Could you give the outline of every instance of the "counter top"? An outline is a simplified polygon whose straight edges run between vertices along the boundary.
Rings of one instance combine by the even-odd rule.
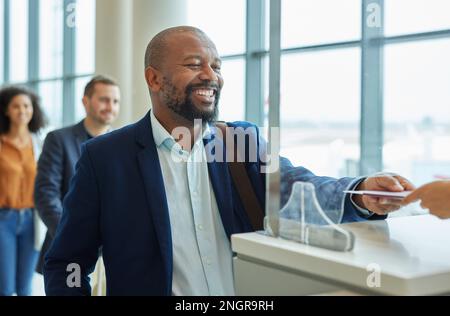
[[[357,223],[341,224],[340,226],[353,232],[356,237],[354,249],[350,252],[338,252],[306,245],[292,241],[266,236],[258,233],[242,234],[232,236],[232,248],[238,255],[257,260],[273,265],[307,274],[339,284],[381,294],[402,295],[428,295],[450,293],[450,220],[442,220],[430,215],[391,218],[384,221],[370,221]],[[369,286],[367,280],[372,277],[375,270],[380,272],[379,287]]]

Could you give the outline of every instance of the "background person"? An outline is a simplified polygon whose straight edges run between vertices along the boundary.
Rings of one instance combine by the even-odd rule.
[[[7,87],[0,90],[0,295],[9,296],[16,294],[21,297],[31,295],[31,284],[38,256],[34,226],[35,215],[34,210],[35,205],[33,200],[34,184],[36,173],[36,163],[40,150],[39,140],[36,134],[45,124],[44,116],[40,106],[38,97],[27,89],[19,87]]]
[[[50,246],[53,239],[63,210],[62,202],[69,188],[70,181],[75,172],[75,165],[80,157],[82,143],[94,137],[102,135],[111,130],[111,125],[117,118],[120,107],[120,91],[117,83],[113,80],[104,76],[96,76],[86,84],[82,101],[86,112],[85,118],[78,124],[51,132],[47,135],[38,164],[38,169],[35,186],[35,202],[40,215],[48,230],[41,252],[36,272],[42,273],[45,254]]]

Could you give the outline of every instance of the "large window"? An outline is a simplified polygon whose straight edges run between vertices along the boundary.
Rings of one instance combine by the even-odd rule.
[[[63,0],[41,0],[40,3],[39,18],[40,42],[45,43],[45,45],[39,45],[39,71],[40,69],[39,77],[42,79],[48,79],[56,77],[61,77],[63,73]]]
[[[41,98],[46,113],[50,123],[49,130],[56,128],[61,126],[63,111],[63,103],[62,94],[63,88],[61,80],[53,80],[51,81],[44,81],[39,84],[39,94]]]
[[[435,40],[387,45],[385,52],[385,112],[384,116],[385,130],[384,164],[387,169],[396,170],[409,177],[417,184],[421,184],[442,178],[450,178],[450,76],[450,38],[448,39]]]
[[[89,0],[77,0],[76,15],[76,28],[75,32],[76,38],[75,71],[76,75],[89,75],[95,71],[94,59],[95,53],[95,13],[96,15],[95,6],[95,1]]]
[[[361,36],[361,0],[347,0],[343,1],[329,0],[282,0],[281,37],[281,44],[282,48],[286,48],[337,42],[355,40],[359,40]]]
[[[222,74],[224,78],[225,84],[223,89],[219,106],[219,120],[231,121],[242,120],[245,118],[245,71],[246,31],[246,1],[240,0],[225,1],[221,0],[188,0],[188,24],[199,28],[206,32],[216,45],[218,51],[221,56],[223,62],[222,67]],[[205,14],[205,10],[209,10],[216,14]]]
[[[422,32],[427,32],[450,29],[450,1],[446,0],[384,0],[385,10],[385,35],[388,36],[417,33]]]
[[[241,54],[245,52],[246,28],[246,1],[238,0],[225,1],[219,0],[189,0],[187,9],[188,11],[188,24],[199,28],[205,31],[208,35],[215,43],[219,52],[223,56]],[[209,11],[212,14],[204,14]]]
[[[450,62],[450,2],[446,0],[344,0],[281,0],[281,26],[280,31],[281,49],[281,98],[280,102],[281,152],[296,164],[305,166],[318,174],[337,176],[356,176],[382,170],[391,170],[404,174],[417,184],[450,175],[450,153],[443,144],[449,140]],[[224,120],[246,119],[263,126],[268,110],[268,64],[270,0],[224,1],[216,0],[213,7],[210,0],[191,0],[188,5],[189,23],[206,31],[215,42],[224,61],[223,72],[225,83],[219,117]],[[204,10],[211,7],[220,14],[204,15]],[[265,30],[260,33],[255,27]]]
[[[352,1],[308,1],[282,0],[281,33],[281,97],[280,104],[281,126],[281,153],[296,163],[310,168],[317,173],[338,176],[362,174],[366,171],[382,169],[401,173],[418,185],[434,180],[450,177],[450,152],[445,144],[450,141],[450,89],[450,63],[448,57],[450,53],[450,3],[444,0]],[[362,15],[375,8],[380,15],[379,26],[370,25]],[[375,36],[372,27],[382,30]],[[367,117],[361,121],[362,108]],[[379,120],[380,124],[367,124]],[[365,28],[366,39],[361,28]]]
[[[355,171],[351,169],[359,160],[359,128],[360,106],[360,53],[358,47],[338,50],[283,55],[281,63],[281,102],[280,106],[281,122],[281,152],[283,156],[289,157],[294,164],[304,166],[319,174],[340,177]]]
[[[318,1],[298,0],[282,0],[281,23],[281,84],[280,99],[281,135],[281,154],[287,157],[296,165],[305,166],[317,174],[338,177],[357,174],[360,155],[360,98],[361,56],[359,42],[361,38],[361,0],[344,1],[322,0]]]
[[[222,64],[222,76],[224,77],[225,83],[222,93],[219,109],[219,119],[225,121],[230,121],[243,120],[245,117],[245,108],[244,104],[245,96],[245,61],[241,58],[236,59],[224,60]]]
[[[39,3],[39,44],[39,61],[37,81],[38,92],[41,97],[44,108],[50,123],[49,129],[60,127],[63,122],[63,97],[62,92],[63,88],[62,81],[63,74],[64,46],[64,39],[63,35],[64,31],[64,8],[64,4],[63,0],[41,0]]]
[[[450,152],[447,147],[450,142],[450,44],[450,2],[437,0],[387,1],[347,1],[343,2],[329,1],[306,1],[282,0],[280,40],[281,38],[281,85],[280,106],[281,128],[281,153],[295,163],[309,168],[317,174],[336,176],[356,176],[383,170],[400,173],[417,185],[439,179],[450,179]],[[409,214],[417,211],[411,208]]]
[[[419,185],[439,179],[450,179],[450,152],[447,147],[450,142],[450,89],[450,61],[448,57],[450,53],[450,2],[445,0],[398,0],[396,1],[384,1],[385,19],[384,57],[383,78],[383,165],[386,170],[398,172],[409,178],[414,184]],[[416,204],[416,208],[410,208],[408,212],[401,211],[394,215],[421,213],[421,209]]]
[[[80,82],[84,82],[94,73],[95,21],[95,1],[89,0],[0,0],[0,16],[2,17],[0,25],[0,84],[10,84],[27,85],[38,93],[42,100],[42,104],[50,123],[49,130],[73,123],[82,116],[79,109],[83,90],[76,89]]]
[[[28,0],[15,0],[13,1],[9,1],[9,37],[9,42],[6,47],[9,51],[9,64],[5,66],[9,68],[9,82],[23,82],[27,80],[28,76],[28,45],[29,41],[28,34],[28,26],[29,20],[27,19],[28,5]]]
[[[450,176],[450,156],[448,146],[450,135],[450,58],[450,0],[281,0],[281,28],[273,31],[279,32],[281,41],[281,105],[281,152],[295,163],[309,168],[316,173],[337,176],[354,176],[384,169],[403,173],[417,184]],[[53,127],[74,122],[85,115],[81,100],[84,85],[94,71],[95,15],[95,0],[0,0],[0,52],[0,83],[28,84],[41,94],[46,112]],[[188,0],[187,5],[188,23],[204,30],[216,44],[223,61],[222,71],[225,83],[220,104],[220,120],[231,121],[246,119],[262,126],[267,118],[269,77],[267,64],[268,57],[270,0]],[[378,17],[379,21],[368,21],[367,14]]]
[[[49,125],[42,136],[48,131],[74,123],[85,115],[81,102],[84,86],[94,72],[95,22],[95,0],[0,0],[0,85],[16,85],[27,86],[40,96],[43,109],[49,121]],[[44,295],[42,277],[36,275],[33,281],[33,295]]]

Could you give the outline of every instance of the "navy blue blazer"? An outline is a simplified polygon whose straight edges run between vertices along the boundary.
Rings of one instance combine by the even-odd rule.
[[[98,256],[98,249],[102,246],[103,257],[106,271],[108,295],[171,295],[173,260],[170,221],[163,179],[156,146],[154,142],[149,113],[141,121],[116,131],[89,141],[83,145],[82,155],[77,165],[77,169],[64,202],[64,212],[52,246],[47,254],[44,268],[45,286],[47,295],[90,295],[89,275],[94,269]],[[229,239],[232,234],[252,231],[251,225],[230,177],[227,163],[214,161],[208,164],[209,173],[224,228]],[[354,179],[346,178],[337,180],[325,177],[317,177],[304,168],[294,168],[286,159],[282,159],[281,168],[285,181],[309,181],[315,184],[322,202],[342,201],[342,192]],[[265,176],[260,171],[260,162],[246,164],[248,174],[260,202],[264,207],[265,197]],[[66,280],[70,273],[66,271],[68,264],[77,263],[81,269],[81,287],[68,288]],[[364,220],[347,199],[344,221]],[[217,146],[223,146],[221,139],[213,136],[210,140],[205,140],[205,144],[215,141]],[[247,128],[254,125],[244,122],[237,122],[229,125]],[[287,188],[283,194],[284,197],[290,192]]]
[[[69,189],[70,181],[75,172],[75,165],[81,155],[81,146],[89,137],[82,121],[75,125],[50,132],[46,137],[42,151],[38,163],[34,194],[35,206],[39,213],[48,230],[42,247],[38,263],[36,270],[41,274],[44,262],[44,256],[50,247],[52,241],[63,210],[62,202]]]

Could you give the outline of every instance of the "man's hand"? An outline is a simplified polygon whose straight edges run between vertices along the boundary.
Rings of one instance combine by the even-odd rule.
[[[396,174],[384,173],[380,173],[369,177],[359,184],[356,190],[385,191],[399,192],[406,191],[411,191],[416,188],[406,179]],[[402,201],[393,199],[372,197],[363,195],[358,195],[353,197],[355,203],[359,206],[372,212],[379,215],[386,215],[387,213],[395,211],[399,209],[403,206]]]
[[[431,183],[427,184],[419,188],[406,197],[402,202],[403,205],[407,205],[416,201],[421,200],[421,207],[425,209],[429,209],[431,214],[443,219],[450,218],[450,181],[438,181]]]

